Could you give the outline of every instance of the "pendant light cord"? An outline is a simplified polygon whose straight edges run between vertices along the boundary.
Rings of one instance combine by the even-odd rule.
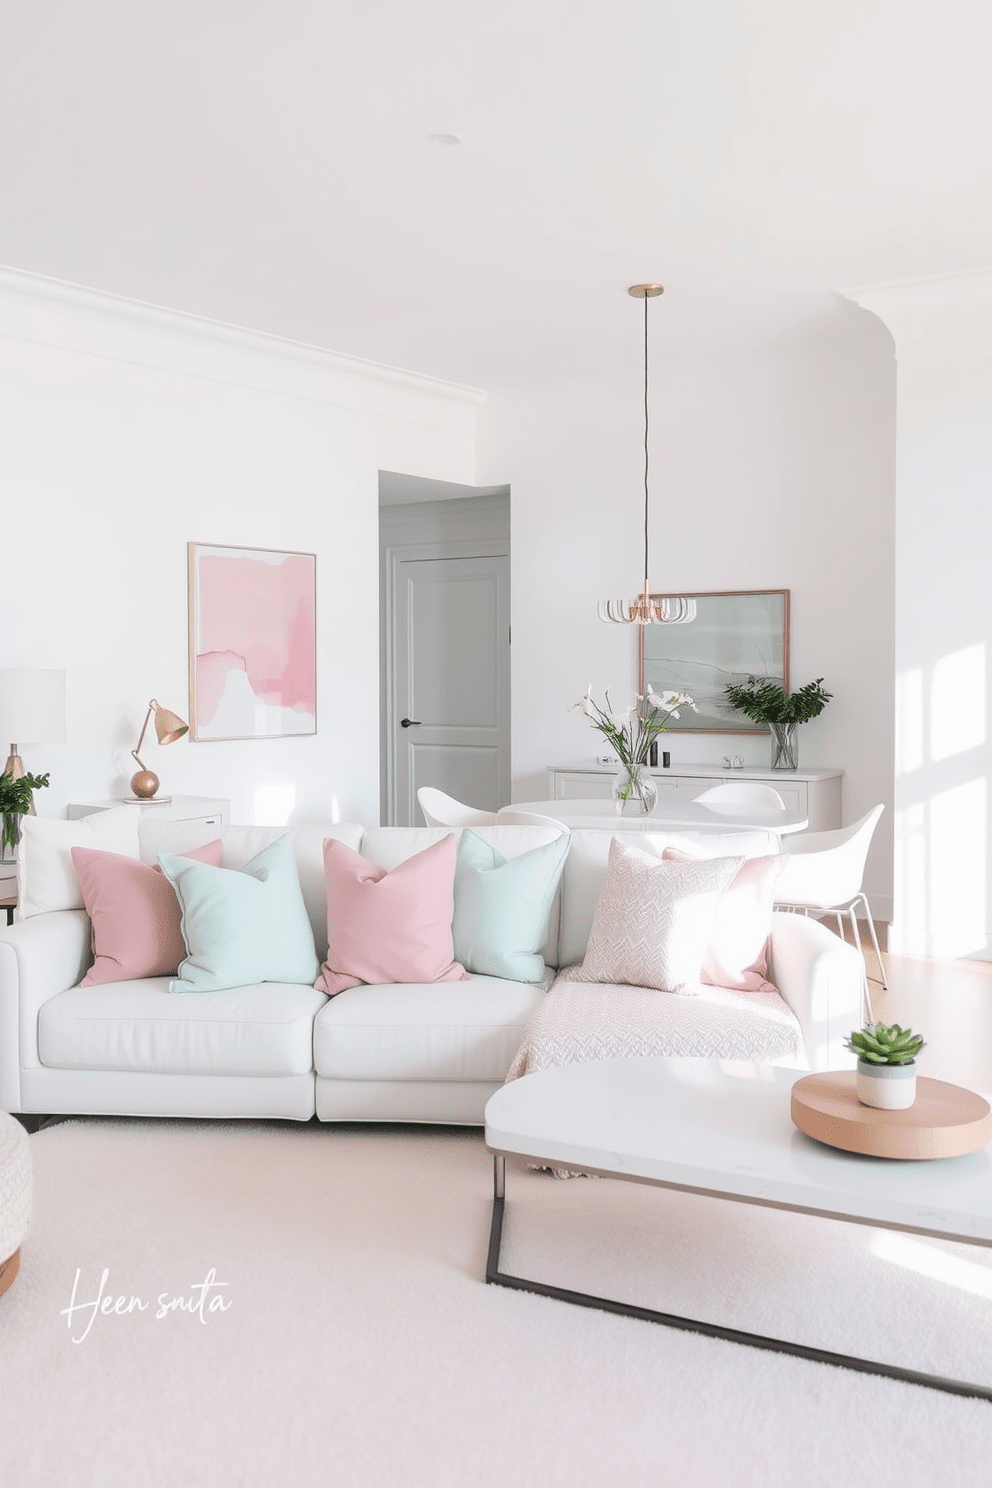
[[[649,506],[648,483],[649,451],[648,360],[648,296],[645,292],[644,297],[644,508],[644,588],[647,592],[649,580]]]

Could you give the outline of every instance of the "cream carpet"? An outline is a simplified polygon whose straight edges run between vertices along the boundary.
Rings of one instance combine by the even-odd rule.
[[[471,1488],[475,1485],[753,1485],[804,1488],[869,1481],[875,1488],[988,1483],[992,1470],[992,1405],[722,1343],[482,1284],[490,1213],[491,1163],[478,1132],[429,1128],[371,1128],[100,1119],[63,1123],[32,1137],[36,1205],[20,1278],[0,1304],[0,1481],[8,1488],[136,1488],[259,1485],[344,1488]],[[565,1181],[511,1169],[503,1268],[570,1285],[840,1349],[880,1353],[900,1363],[992,1384],[992,1257],[989,1252],[604,1180]],[[95,1311],[104,1269],[103,1295],[120,1310]]]

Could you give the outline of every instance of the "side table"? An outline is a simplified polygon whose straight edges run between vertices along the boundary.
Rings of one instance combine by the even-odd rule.
[[[6,922],[9,927],[13,922],[13,916],[17,901],[16,862],[0,862],[0,910],[6,910]]]
[[[161,800],[153,799],[140,803],[142,815],[160,820],[181,820],[192,821],[209,826],[226,824],[230,814],[230,803],[229,799],[174,795]],[[68,819],[75,820],[128,803],[120,799],[68,804],[66,811]]]

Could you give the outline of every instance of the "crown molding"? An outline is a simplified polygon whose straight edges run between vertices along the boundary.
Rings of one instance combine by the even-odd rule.
[[[412,416],[445,426],[464,423],[486,399],[484,391],[318,347],[0,265],[0,335],[76,351],[234,382],[396,417]]]
[[[888,324],[889,318],[926,310],[954,307],[992,299],[992,266],[969,271],[902,281],[840,289],[838,293],[865,309],[873,312]]]

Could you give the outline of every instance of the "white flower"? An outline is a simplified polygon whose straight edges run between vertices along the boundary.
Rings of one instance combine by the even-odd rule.
[[[698,712],[695,703],[689,695],[671,690],[666,690],[659,696],[649,686],[646,699],[653,708],[669,712],[675,717],[680,716],[674,710],[683,706],[687,706]]]
[[[577,709],[583,712],[585,716],[596,722],[597,715],[592,697],[592,684],[590,683],[587,689],[587,693],[568,710],[571,711]]]

